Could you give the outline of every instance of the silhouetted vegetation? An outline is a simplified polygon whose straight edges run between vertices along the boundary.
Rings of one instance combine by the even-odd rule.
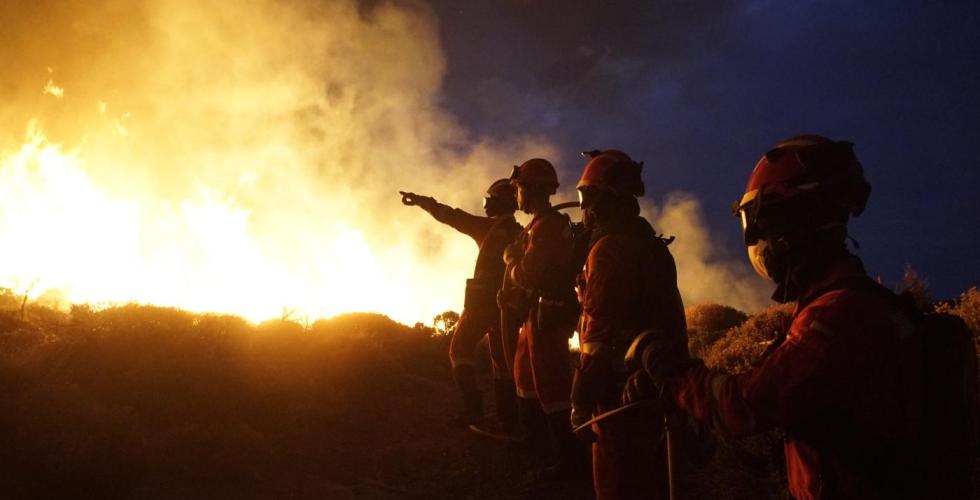
[[[437,315],[433,318],[433,329],[437,335],[451,335],[453,332],[460,317],[459,313],[449,310],[451,311],[446,311]]]
[[[939,304],[935,309],[939,312],[945,312],[961,317],[973,333],[974,345],[980,357],[980,289],[973,287],[960,295],[956,300]]]
[[[931,310],[935,301],[929,289],[928,282],[916,271],[908,264],[904,270],[902,282],[898,291],[908,293],[913,299],[918,309],[924,311]]]
[[[747,314],[731,307],[717,304],[700,304],[687,307],[685,311],[688,329],[689,348],[692,355],[701,358],[705,357],[709,348],[720,339],[731,329],[744,323],[748,318]]]
[[[7,498],[468,498],[571,498],[573,493],[562,489],[534,490],[524,482],[524,475],[535,463],[525,454],[444,426],[457,405],[446,354],[450,337],[427,325],[404,326],[379,314],[348,314],[304,325],[285,318],[254,325],[234,316],[189,313],[178,309],[133,305],[97,309],[81,305],[64,312],[24,302],[22,297],[0,289],[0,488]],[[701,305],[687,308],[692,350],[712,367],[744,372],[788,322],[791,306],[775,306],[751,316],[723,305]],[[718,453],[695,477],[694,497],[786,499],[780,433],[770,432],[747,440],[722,440]],[[980,330],[980,290],[972,289],[936,309],[962,316],[977,335]]]
[[[787,330],[794,305],[790,304],[774,305],[750,317],[743,323],[726,332],[722,337],[712,344],[705,354],[704,359],[708,366],[736,373],[744,371],[754,363],[779,333]]]
[[[376,314],[349,314],[304,327],[294,322],[277,320],[254,326],[237,317],[193,314],[175,309],[130,305],[97,310],[80,305],[67,314],[28,305],[24,320],[15,309],[0,312],[0,383],[4,388],[0,402],[1,455],[5,464],[1,485],[6,497],[193,498],[356,497],[366,489],[385,489],[379,468],[401,467],[401,461],[389,447],[397,447],[401,434],[415,432],[443,413],[443,403],[432,397],[433,389],[449,383],[445,361],[446,341],[432,337],[432,330],[409,328]],[[423,469],[404,482],[421,481],[443,467],[437,452],[428,472]],[[416,406],[419,400],[428,400],[422,411]]]

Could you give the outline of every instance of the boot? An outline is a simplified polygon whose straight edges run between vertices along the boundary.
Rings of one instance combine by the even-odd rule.
[[[491,420],[486,420],[481,423],[476,423],[469,425],[470,430],[484,437],[515,444],[519,444],[525,442],[525,437],[518,432],[518,407],[516,389],[512,381],[494,379],[494,391],[497,419]]]
[[[494,379],[494,389],[496,412],[502,430],[512,435],[516,435],[518,428],[518,400],[515,385],[512,380],[504,380]]]
[[[554,464],[541,470],[538,476],[541,481],[559,481],[581,483],[591,482],[592,472],[589,447],[577,439],[572,432],[570,421],[570,410],[564,410],[546,416],[547,423],[556,456]]]
[[[462,413],[451,421],[452,426],[464,427],[481,422],[483,418],[483,405],[482,394],[477,388],[475,368],[473,366],[460,364],[453,367],[453,375],[461,396],[462,404]]]
[[[520,421],[526,435],[526,444],[528,449],[532,455],[541,458],[547,457],[550,453],[550,439],[547,422],[539,400],[535,399],[517,398]]]

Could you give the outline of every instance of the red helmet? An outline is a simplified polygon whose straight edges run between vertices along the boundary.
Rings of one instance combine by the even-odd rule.
[[[635,162],[624,152],[617,150],[594,151],[582,152],[583,157],[592,158],[585,167],[581,178],[576,186],[579,191],[588,188],[598,188],[612,190],[619,194],[635,196],[642,196],[645,191],[641,173],[644,162]]]
[[[801,220],[793,220],[797,212],[783,209],[767,211],[768,206],[781,205],[807,194],[809,199],[825,201],[818,209],[827,212],[810,218],[828,223],[845,223],[849,215],[858,216],[863,212],[870,192],[870,186],[865,179],[862,168],[853,151],[853,144],[845,141],[833,141],[820,135],[800,135],[783,141],[768,152],[758,161],[750,177],[743,196],[733,207],[736,213],[741,216],[746,244],[750,244],[771,233],[778,233],[786,228],[802,224]]]
[[[511,183],[526,185],[540,186],[548,188],[553,194],[559,185],[557,177],[556,171],[552,164],[546,160],[538,158],[534,158],[526,161],[519,166],[515,166],[510,179]]]
[[[515,188],[509,179],[498,179],[490,185],[486,192],[487,192],[488,197],[512,197],[516,196]]]
[[[483,201],[483,206],[486,211],[488,216],[494,216],[512,213],[517,210],[516,189],[509,179],[499,179],[490,185],[487,191],[487,195]]]

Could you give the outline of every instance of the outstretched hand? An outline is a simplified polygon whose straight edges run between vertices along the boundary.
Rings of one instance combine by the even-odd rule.
[[[399,191],[402,197],[402,203],[407,206],[418,206],[428,211],[435,207],[436,201],[434,198],[417,194],[412,192]]]

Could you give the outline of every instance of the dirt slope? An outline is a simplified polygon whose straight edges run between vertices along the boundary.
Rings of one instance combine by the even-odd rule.
[[[203,316],[167,309],[130,306],[99,312],[80,309],[68,316],[36,308],[21,321],[17,312],[3,315],[0,342],[0,486],[4,498],[473,498],[575,498],[570,490],[537,490],[526,485],[523,477],[534,465],[526,453],[445,425],[457,406],[446,358],[447,341],[374,315],[352,315],[304,328],[292,323],[274,322],[255,328],[236,318]]]

